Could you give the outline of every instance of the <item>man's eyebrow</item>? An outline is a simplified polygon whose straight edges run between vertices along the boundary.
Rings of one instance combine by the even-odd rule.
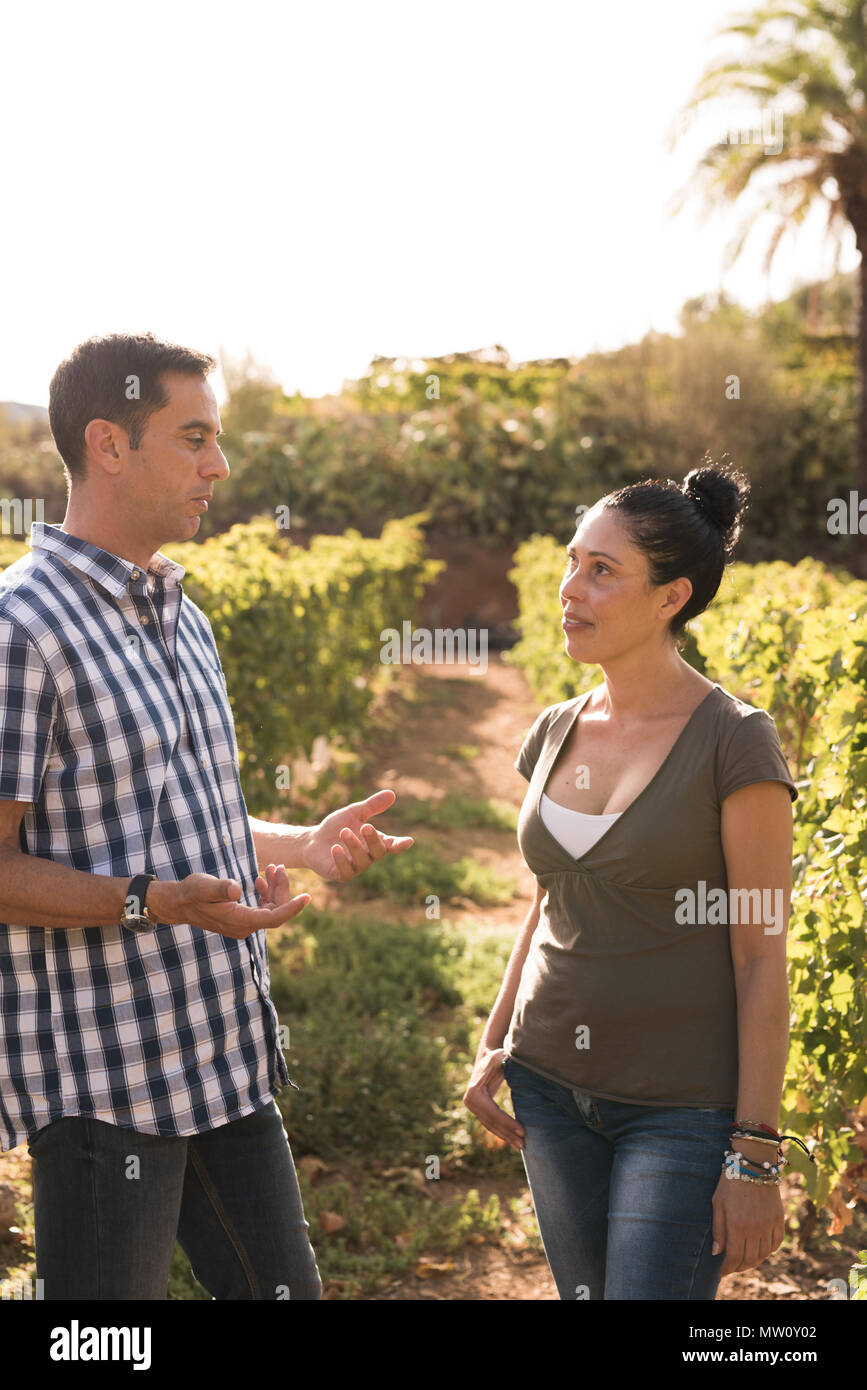
[[[621,561],[605,552],[597,551],[588,552],[589,558],[602,557],[612,560],[615,564],[621,564]],[[574,549],[571,545],[567,547],[567,553],[574,557],[575,553]]]
[[[221,430],[214,432],[212,425],[209,421],[198,419],[193,419],[179,426],[177,432],[183,432],[193,429],[199,429],[205,432],[213,432],[215,433],[215,437],[221,437],[225,432]]]

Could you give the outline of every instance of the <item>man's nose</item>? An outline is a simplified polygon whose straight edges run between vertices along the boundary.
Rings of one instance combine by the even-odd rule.
[[[217,446],[213,460],[210,463],[208,470],[209,475],[216,479],[227,479],[230,475],[230,468],[227,460],[222,451]]]

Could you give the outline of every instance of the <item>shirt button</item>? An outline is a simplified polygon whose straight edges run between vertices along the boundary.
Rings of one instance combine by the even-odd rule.
[[[227,846],[229,843],[228,839],[224,834],[222,837],[222,843]]]
[[[133,569],[131,573],[131,580],[138,580],[140,577],[140,571],[137,569]]]
[[[205,758],[204,757],[200,759],[201,766],[202,768],[206,768],[207,767],[207,763]]]
[[[140,615],[140,620],[141,624],[146,625],[149,621],[149,617],[145,614]]]

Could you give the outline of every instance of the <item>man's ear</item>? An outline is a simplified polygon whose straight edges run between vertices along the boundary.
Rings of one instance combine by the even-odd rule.
[[[129,449],[128,436],[121,426],[104,419],[97,418],[89,422],[84,431],[85,447],[86,455],[92,466],[96,466],[113,475],[117,474],[120,470],[124,453]]]

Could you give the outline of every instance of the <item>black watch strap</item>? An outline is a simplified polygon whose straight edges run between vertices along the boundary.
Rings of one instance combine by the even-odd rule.
[[[148,887],[156,879],[156,875],[150,874],[139,874],[132,879],[127,890],[124,912],[122,922],[126,922],[128,915],[135,921],[142,920],[146,922],[150,919],[155,926],[155,919],[151,918],[149,914],[145,917],[145,899]]]

